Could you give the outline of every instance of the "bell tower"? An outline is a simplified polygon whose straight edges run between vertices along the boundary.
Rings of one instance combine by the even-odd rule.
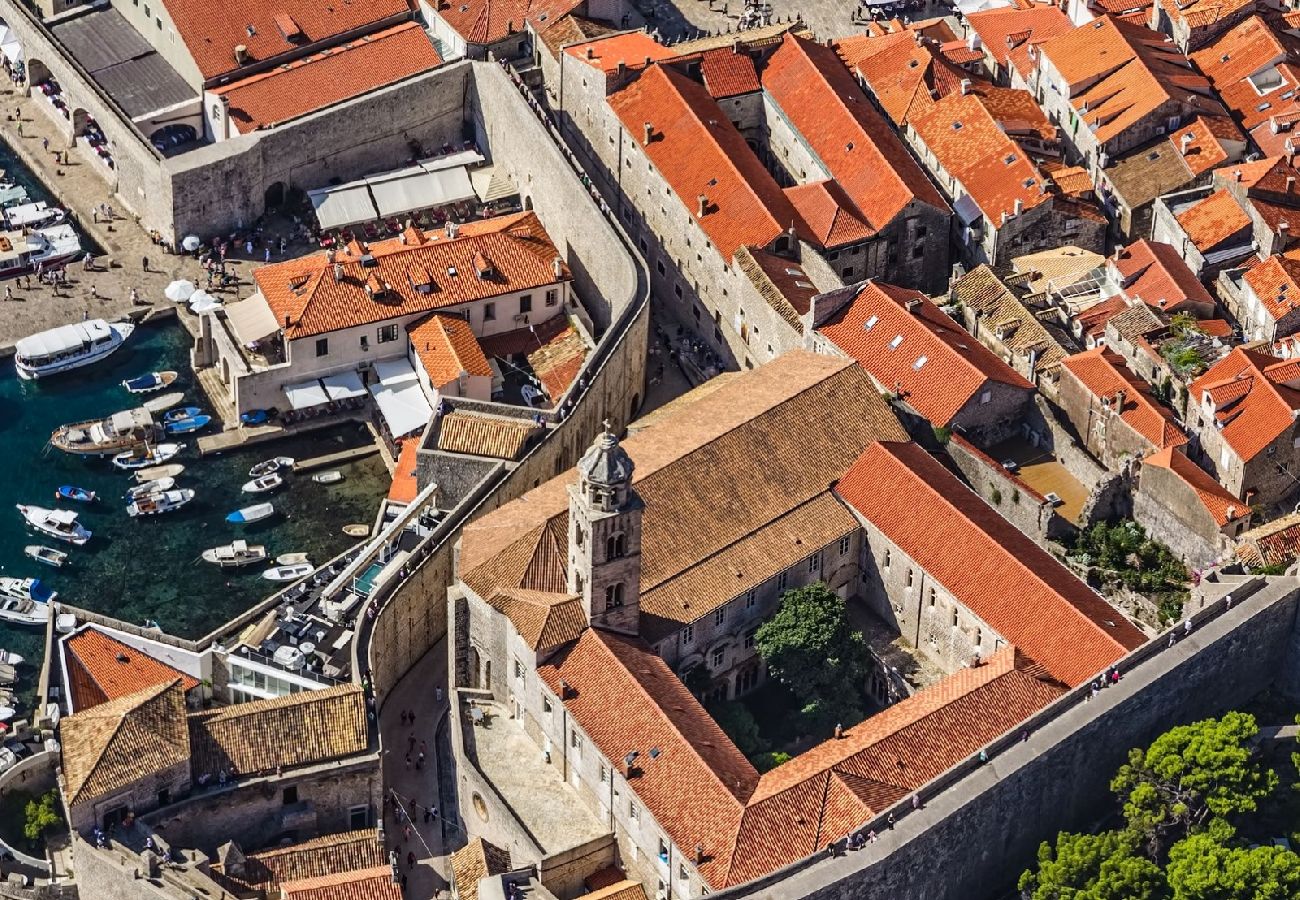
[[[635,636],[639,634],[639,588],[641,557],[641,527],[643,504],[632,488],[634,463],[605,422],[604,430],[578,462],[578,481],[569,487],[568,591],[582,597],[591,626]]]

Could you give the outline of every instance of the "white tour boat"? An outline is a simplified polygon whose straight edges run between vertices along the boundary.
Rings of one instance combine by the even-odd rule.
[[[17,508],[29,525],[37,531],[48,536],[77,545],[84,545],[93,534],[78,522],[78,512],[65,509],[49,509],[33,505],[17,504]]]
[[[37,267],[55,268],[80,256],[82,252],[81,244],[73,227],[67,223],[29,231],[26,235],[20,231],[0,231],[0,278],[13,277],[35,271]]]
[[[126,509],[129,516],[133,517],[157,515],[178,510],[193,500],[196,494],[195,490],[189,488],[150,493],[133,499],[128,503]]]
[[[102,319],[92,319],[87,321],[61,326],[20,339],[15,345],[15,367],[20,377],[30,380],[62,373],[100,361],[119,349],[135,330],[133,323],[109,323]],[[4,246],[0,236],[0,252]],[[5,272],[0,267],[0,277]]]
[[[55,567],[61,567],[66,564],[69,555],[63,551],[41,545],[27,545],[24,550],[26,556],[38,562]]]
[[[46,201],[36,201],[10,206],[3,211],[3,217],[8,228],[18,230],[25,228],[34,228],[61,223],[66,217],[65,211],[57,207],[51,207]]]
[[[57,596],[56,592],[49,590],[38,579],[24,578],[0,577],[0,620],[25,625],[44,625],[49,619],[49,608],[47,604]]]
[[[267,556],[265,545],[249,545],[245,540],[235,540],[231,544],[212,548],[203,551],[202,557],[205,561],[216,564],[222,567],[238,567],[265,560]]]
[[[142,408],[117,412],[106,418],[73,423],[61,426],[52,433],[49,441],[52,446],[65,452],[78,455],[108,455],[134,448],[153,440],[159,435],[151,413]]]
[[[149,494],[165,492],[175,488],[175,479],[171,477],[164,477],[148,481],[128,489],[125,496],[127,500],[134,500]]]
[[[281,469],[291,469],[295,464],[295,458],[284,456],[280,456],[257,463],[249,469],[249,477],[255,479],[277,472]]]

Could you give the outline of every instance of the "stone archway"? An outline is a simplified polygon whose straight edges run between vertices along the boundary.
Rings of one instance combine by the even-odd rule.
[[[41,60],[37,58],[32,58],[25,61],[27,77],[27,83],[29,90],[34,90],[36,86],[49,79],[53,76],[47,65]]]
[[[264,211],[268,213],[280,209],[285,203],[287,198],[288,190],[287,186],[283,182],[277,181],[267,188],[264,194]]]
[[[78,107],[73,109],[71,117],[72,133],[74,139],[85,136],[88,126],[92,120],[90,114],[83,108]]]

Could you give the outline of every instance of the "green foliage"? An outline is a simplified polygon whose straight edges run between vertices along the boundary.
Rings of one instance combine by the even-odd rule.
[[[1169,327],[1172,334],[1179,337],[1186,337],[1197,334],[1202,334],[1203,330],[1196,318],[1187,312],[1180,312],[1171,317]]]
[[[946,445],[950,441],[952,433],[950,428],[935,426],[933,430],[934,437],[937,443],[941,445]]]
[[[1188,590],[1188,573],[1186,567],[1169,548],[1157,541],[1148,538],[1143,527],[1129,519],[1117,523],[1099,522],[1076,536],[1071,555],[1085,563],[1100,567],[1129,589],[1159,599],[1166,595],[1176,595],[1180,604]]]
[[[1164,878],[1158,866],[1141,855],[1132,836],[1124,831],[1111,831],[1096,835],[1060,833],[1055,849],[1046,841],[1041,844],[1038,854],[1038,868],[1022,874],[1019,887],[1025,900],[1151,900],[1164,897]]]
[[[757,754],[749,759],[759,772],[766,772],[792,759],[791,754],[780,751],[772,751]]]
[[[992,502],[995,506],[1001,504],[1003,498],[1000,489],[995,487],[992,491],[990,498]]]
[[[784,593],[777,613],[759,627],[755,639],[758,652],[768,666],[771,675],[791,688],[803,703],[802,712],[815,727],[830,728],[836,724],[856,722],[862,718],[861,691],[869,666],[869,656],[863,636],[851,628],[845,602],[821,582]]]
[[[1231,837],[1231,830],[1226,825],[1219,829],[1192,835],[1171,848],[1166,874],[1174,900],[1291,900],[1300,895],[1300,855],[1284,847],[1262,846],[1251,849],[1226,846],[1226,839]]]
[[[763,752],[768,748],[760,734],[759,726],[750,710],[742,703],[731,701],[710,707],[709,711],[717,724],[726,732],[742,753],[748,756]]]
[[[62,820],[58,807],[58,790],[52,790],[35,800],[31,800],[26,804],[25,811],[24,834],[28,840],[35,842],[40,841],[46,832],[60,825]]]

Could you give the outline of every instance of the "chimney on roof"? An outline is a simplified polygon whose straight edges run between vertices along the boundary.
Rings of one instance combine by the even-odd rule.
[[[962,95],[969,95],[971,91],[972,85],[971,79],[965,78],[960,81],[960,91]]]
[[[980,36],[976,32],[972,32],[967,39],[967,49],[971,51],[977,51],[982,49],[982,44]]]
[[[595,56],[593,47],[588,44],[585,55],[587,59],[594,59]]]
[[[913,32],[914,36],[914,43],[918,46],[924,46],[924,38],[923,34],[919,31]]]
[[[1240,170],[1238,169],[1233,171],[1232,176],[1234,182],[1239,182],[1242,180],[1242,176]]]
[[[696,865],[700,865],[704,860],[704,849],[702,843],[696,843],[694,850],[694,856]]]
[[[1123,410],[1125,399],[1125,392],[1122,388],[1115,391],[1113,403],[1113,409],[1117,414]]]
[[[703,218],[706,214],[708,206],[708,198],[704,193],[697,196],[697,218]]]
[[[653,137],[653,126],[651,122],[645,121],[643,124],[643,145],[647,146],[650,144]]]
[[[908,312],[914,314],[918,312],[922,306],[922,300],[918,297],[911,297],[905,303],[905,307]]]
[[[234,51],[234,55],[236,63],[241,66],[247,63],[250,57],[247,46],[243,44],[235,45]]]
[[[1189,131],[1188,133],[1184,133],[1180,139],[1180,152],[1183,156],[1187,154],[1194,137]]]
[[[1022,214],[1024,205],[1023,199],[1017,197],[1014,202],[1014,210],[1013,215],[1018,216]]]
[[[341,264],[335,263],[333,266],[333,276],[336,283],[341,282],[343,277],[343,268]]]
[[[617,74],[620,78],[625,76],[627,68],[625,61],[620,60],[617,65]]]
[[[214,132],[218,134],[220,140],[225,140],[231,138],[231,121],[229,111],[229,99],[227,95],[219,93],[218,97],[220,102],[220,121],[214,124]]]
[[[458,224],[453,220],[448,220],[446,227],[446,234],[449,239],[455,239],[458,235]]]
[[[553,275],[557,281],[563,277],[563,260],[558,255],[552,260]]]
[[[1296,179],[1295,175],[1288,175],[1286,178],[1286,192],[1290,193],[1294,190]]]

